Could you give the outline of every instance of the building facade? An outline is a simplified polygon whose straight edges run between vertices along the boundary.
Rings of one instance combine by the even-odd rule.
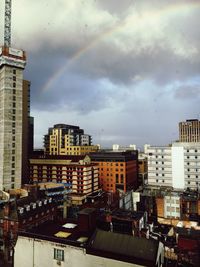
[[[79,128],[78,126],[62,124],[56,124],[56,125],[48,130],[48,134],[44,136],[44,142],[45,154],[50,155],[82,155],[97,151],[98,147],[92,145],[92,139],[90,135],[84,133],[84,130]]]
[[[196,119],[192,119],[190,120],[186,120],[186,122],[180,122],[179,125],[179,141],[182,142],[200,142],[200,121]]]
[[[22,148],[22,122],[23,106],[22,102],[23,96],[23,71],[25,67],[26,61],[26,56],[24,51],[16,49],[9,47],[0,47],[0,190],[8,190],[12,188],[20,188],[21,184]]]
[[[70,189],[71,189],[71,193],[83,195],[87,195],[99,189],[98,182],[98,168],[97,164],[91,163],[90,158],[87,156],[37,156],[30,159],[30,166],[29,179],[31,183],[49,182],[62,183],[67,184]]]
[[[152,240],[144,238],[139,238],[129,235],[122,234],[97,230],[90,240],[87,236],[80,235],[80,233],[73,234],[73,231],[62,227],[61,230],[63,237],[54,231],[55,235],[49,234],[41,234],[40,228],[36,233],[31,231],[24,233],[20,233],[15,247],[14,262],[14,266],[18,267],[37,266],[47,267],[50,266],[60,266],[65,267],[69,266],[74,267],[80,266],[85,267],[101,266],[106,267],[106,266],[115,267],[130,267],[149,266],[162,267],[164,263],[164,251],[163,244],[156,240]],[[89,244],[85,243],[89,239]]]
[[[200,183],[200,143],[182,143],[176,142],[169,146],[161,147],[153,147],[149,146],[146,150],[148,158],[148,185],[160,187],[159,186],[173,187],[175,189],[180,189],[182,190],[187,188],[194,189],[199,189]]]
[[[104,152],[94,153],[90,154],[92,162],[97,163],[99,168],[99,181],[101,186],[103,190],[115,193],[115,192],[120,191],[126,192],[126,191],[137,188],[138,182],[138,151],[131,151],[129,152]]]
[[[23,80],[23,95],[22,99],[23,113],[23,122],[22,141],[22,184],[24,184],[28,182],[28,160],[33,151],[33,147],[34,127],[34,121],[33,117],[30,116],[30,82],[26,80]]]

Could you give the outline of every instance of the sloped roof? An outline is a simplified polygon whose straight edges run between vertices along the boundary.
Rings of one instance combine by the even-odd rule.
[[[118,255],[118,259],[120,255],[129,258],[132,262],[139,263],[146,262],[145,266],[156,266],[156,260],[158,251],[158,247],[159,243],[157,240],[149,240],[145,238],[134,237],[134,236],[123,234],[111,232],[103,231],[98,229],[95,233],[90,243],[90,248],[96,251],[106,252],[106,253]]]

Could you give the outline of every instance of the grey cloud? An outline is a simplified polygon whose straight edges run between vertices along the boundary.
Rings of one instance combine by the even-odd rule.
[[[128,0],[118,1],[116,4],[116,0],[97,0],[97,2],[100,8],[103,8],[111,13],[115,13],[119,15],[120,15],[124,12],[125,12],[131,7],[134,5],[134,1],[132,0]]]
[[[175,93],[175,97],[178,99],[186,100],[191,99],[195,99],[200,98],[200,85],[196,86],[196,85],[191,86],[191,85],[187,86],[180,86],[180,87],[176,89]]]
[[[28,62],[24,77],[31,80],[31,105],[40,119],[40,126],[45,129],[39,131],[45,133],[50,125],[46,125],[46,117],[49,113],[48,124],[55,117],[60,122],[78,124],[94,136],[94,142],[102,142],[106,145],[117,143],[125,144],[134,143],[140,145],[144,143],[163,144],[168,143],[177,138],[178,122],[198,114],[199,106],[196,99],[200,97],[199,86],[186,86],[189,80],[199,76],[200,60],[198,54],[192,54],[189,48],[199,51],[200,44],[200,33],[198,29],[199,15],[197,10],[186,16],[173,16],[172,20],[167,20],[161,36],[154,39],[149,39],[147,43],[139,35],[151,33],[151,28],[145,28],[135,36],[125,36],[123,40],[118,34],[101,34],[112,28],[114,19],[120,24],[123,20],[125,15],[135,10],[136,14],[153,9],[164,9],[166,5],[187,2],[180,0],[158,0],[116,1],[98,0],[98,7],[108,11],[113,17],[109,22],[96,25],[95,19],[88,22],[80,16],[72,19],[77,21],[76,27],[72,28],[66,23],[60,32],[59,26],[56,32],[52,22],[44,21],[44,28],[38,29],[33,32],[27,45]],[[52,84],[46,91],[42,89],[48,80],[72,58],[74,58],[65,70]],[[167,88],[178,82],[184,85],[169,93]],[[152,80],[152,84],[146,84],[146,88],[141,89],[140,83]],[[177,51],[179,43],[184,48],[185,54]],[[22,40],[19,34],[14,40],[16,45]],[[32,45],[35,41],[38,45],[35,49]],[[118,40],[125,46],[120,47]],[[73,115],[73,122],[69,121]]]

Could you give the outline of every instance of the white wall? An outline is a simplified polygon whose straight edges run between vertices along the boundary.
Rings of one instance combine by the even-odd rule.
[[[184,150],[183,146],[172,146],[172,151],[171,149],[172,157],[172,184],[173,188],[178,189],[184,189],[185,185],[184,180]]]
[[[58,266],[65,267],[80,267],[78,266],[85,267],[138,267],[144,265],[137,265],[100,257],[95,256],[91,255],[85,253],[85,249],[81,248],[72,247],[72,246],[58,244],[53,242],[40,240],[36,239],[35,240],[25,237],[19,236],[17,242],[15,249],[14,266],[17,267],[60,267]],[[64,262],[61,262],[61,266],[57,264],[57,260],[54,260],[54,248],[60,249],[64,249]]]

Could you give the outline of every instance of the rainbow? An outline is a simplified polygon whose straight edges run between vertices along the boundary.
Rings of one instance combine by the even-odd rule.
[[[190,12],[197,8],[200,8],[200,1],[198,0],[194,0],[196,1],[188,1],[188,3],[181,3],[181,2],[177,4],[169,5],[166,7],[157,11],[144,12],[141,17],[137,17],[133,16],[126,18],[121,23],[121,21],[112,27],[106,30],[96,37],[89,43],[88,44],[77,51],[68,59],[66,63],[57,70],[44,85],[41,91],[45,91],[49,89],[53,84],[67,69],[70,65],[88,51],[94,47],[100,42],[104,40],[108,37],[114,34],[119,32],[125,28],[129,26],[137,25],[137,23],[141,23],[141,20],[156,19],[157,19],[169,16],[174,16],[178,14],[176,13],[181,13],[181,14]]]

